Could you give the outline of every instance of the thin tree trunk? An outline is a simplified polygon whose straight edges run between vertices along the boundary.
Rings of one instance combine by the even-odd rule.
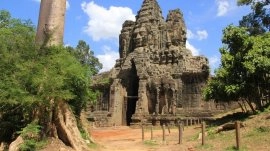
[[[254,114],[256,113],[256,111],[252,104],[253,103],[249,100],[246,100],[246,101]]]
[[[242,103],[238,101],[238,103],[243,113],[244,112],[245,113],[246,112],[242,104],[240,104]]]
[[[244,99],[240,99],[242,100],[242,103],[246,111],[247,113],[248,111],[246,104],[246,101]]]

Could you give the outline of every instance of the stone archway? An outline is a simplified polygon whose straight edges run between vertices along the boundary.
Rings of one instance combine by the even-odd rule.
[[[129,76],[129,80],[127,88],[127,101],[126,118],[126,122],[129,127],[132,120],[131,118],[134,113],[135,113],[136,109],[136,105],[138,98],[139,80],[139,78],[137,74],[137,71],[134,60],[131,60],[131,66],[132,64],[130,71],[128,75]]]

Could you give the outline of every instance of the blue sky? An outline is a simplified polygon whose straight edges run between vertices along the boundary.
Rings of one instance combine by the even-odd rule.
[[[118,38],[122,24],[126,19],[135,20],[135,16],[142,5],[143,0],[67,0],[67,7],[64,40],[65,45],[76,46],[79,40],[84,40],[89,44],[91,49],[104,65],[103,71],[109,70],[114,64],[116,59],[119,57],[118,52]],[[184,15],[186,26],[188,30],[188,35],[187,48],[191,49],[193,55],[201,55],[206,56],[209,60],[212,71],[219,66],[220,58],[219,49],[221,46],[222,31],[227,25],[232,24],[237,25],[242,16],[249,12],[249,8],[245,7],[239,7],[235,4],[237,0],[157,0],[162,10],[164,18],[166,18],[168,11],[173,9],[180,8]],[[36,25],[38,21],[40,0],[0,0],[0,10],[8,10],[14,18],[19,18],[24,20],[29,19]]]

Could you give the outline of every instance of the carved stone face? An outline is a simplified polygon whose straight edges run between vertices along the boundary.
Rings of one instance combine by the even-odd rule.
[[[172,41],[171,43],[170,41],[166,43],[167,48],[170,48],[171,44],[172,46]]]
[[[180,43],[180,39],[174,39],[173,38],[172,43],[174,46],[179,46],[181,42]]]
[[[134,31],[134,39],[136,49],[138,47],[140,47],[145,46],[147,42],[146,41],[147,31],[145,27],[138,27],[140,28],[136,28]]]

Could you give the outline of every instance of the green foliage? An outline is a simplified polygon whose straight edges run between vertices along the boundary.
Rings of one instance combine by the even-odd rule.
[[[90,140],[90,138],[87,131],[84,129],[80,120],[77,120],[77,122],[78,128],[83,139],[88,140]]]
[[[22,138],[27,140],[28,139],[33,139],[37,140],[39,139],[39,135],[41,127],[41,126],[36,123],[38,122],[33,122],[29,124],[28,123],[26,127],[21,130],[23,131],[18,132],[22,137]]]
[[[74,86],[70,88],[72,92],[76,94],[76,98],[69,100],[69,104],[70,104],[74,112],[77,116],[79,116],[82,109],[85,107],[88,100],[95,100],[98,94],[93,92],[89,89],[90,85],[90,79],[93,75],[97,74],[102,67],[102,65],[96,57],[94,56],[94,52],[90,50],[90,46],[84,41],[82,40],[81,39],[76,47],[77,48],[67,47],[68,52],[73,56],[74,56],[79,63],[84,67],[87,72],[88,73],[85,73],[88,78],[88,81],[76,81]],[[85,100],[83,101],[80,100]]]
[[[205,99],[209,100],[213,99],[217,101],[236,101],[240,99],[248,100],[254,102],[257,106],[261,108],[260,99],[268,94],[269,94],[269,86],[270,78],[269,80],[270,68],[270,50],[269,48],[270,44],[269,33],[265,33],[261,35],[251,36],[247,28],[230,25],[223,30],[223,39],[222,37],[223,46],[220,50],[221,56],[221,63],[220,67],[216,71],[216,76],[209,81],[207,86],[204,90],[203,94]]]
[[[270,31],[270,10],[269,6],[270,2],[269,0],[264,0],[260,1],[256,0],[238,0],[238,5],[247,5],[251,6],[251,10],[252,10],[248,15],[244,16],[243,17],[241,21],[240,19],[240,26],[245,27],[247,27],[251,35],[259,35]]]
[[[40,141],[40,136],[41,126],[39,125],[35,122],[29,124],[24,128],[19,133],[23,139],[24,140],[23,144],[20,145],[20,150],[23,151],[34,151],[40,148],[44,145],[45,145],[44,141]]]
[[[268,105],[265,109],[264,107],[264,112],[267,113],[269,113],[270,111],[270,105]]]
[[[223,36],[222,41],[224,45],[220,48],[221,58],[221,64],[220,68],[216,72],[216,77],[213,78],[213,81],[211,80],[208,85],[210,85],[205,90],[204,94],[206,99],[215,99],[221,101],[227,101],[231,100],[236,99],[245,95],[246,75],[246,70],[243,65],[244,57],[252,46],[249,37],[248,33],[245,28],[241,28],[230,25],[223,30]]]
[[[31,108],[29,103],[33,101],[34,99],[25,89],[21,84],[21,82],[28,79],[22,79],[22,77],[19,78],[18,73],[26,71],[20,69],[18,66],[24,62],[24,58],[28,58],[32,56],[31,53],[35,47],[33,42],[35,34],[34,29],[32,25],[29,21],[23,21],[16,19],[11,18],[11,15],[6,11],[0,11],[0,132],[0,141],[3,140],[7,142],[11,141],[13,139],[12,135],[18,130],[26,125],[25,123],[29,122],[29,114],[31,114]]]
[[[52,121],[52,112],[58,101],[65,101],[72,105],[74,112],[78,115],[87,102],[91,100],[95,95],[90,88],[91,81],[90,77],[98,71],[93,69],[94,67],[90,68],[90,64],[84,65],[74,55],[70,53],[70,49],[62,46],[40,47],[35,45],[35,30],[30,21],[23,21],[16,19],[12,19],[9,13],[5,11],[0,11],[0,132],[0,142],[2,141],[11,142],[17,135],[15,132],[26,126],[29,123],[34,120],[38,120],[39,124],[43,126],[42,133],[46,133],[46,127],[45,125]],[[31,146],[32,142],[30,140],[29,145]]]
[[[222,134],[218,133],[217,132],[217,127],[211,127],[207,128],[207,137],[210,139],[215,139],[217,137],[219,137],[217,136]]]
[[[84,41],[83,40],[79,40],[78,44],[77,44],[76,48],[68,47],[69,52],[76,57],[81,64],[88,67],[90,69],[91,73],[91,75],[93,75],[97,74],[100,69],[102,69],[102,65],[99,61],[94,55],[94,53],[91,49],[90,51],[90,46]]]
[[[245,57],[244,59],[246,60],[244,63],[245,68],[247,68],[249,73],[260,73],[258,72],[265,73],[269,73],[270,65],[270,58],[269,60],[270,54],[270,47],[269,43],[270,39],[270,33],[267,33],[262,35],[254,37],[251,38],[251,41],[253,41],[253,46],[252,48]]]

